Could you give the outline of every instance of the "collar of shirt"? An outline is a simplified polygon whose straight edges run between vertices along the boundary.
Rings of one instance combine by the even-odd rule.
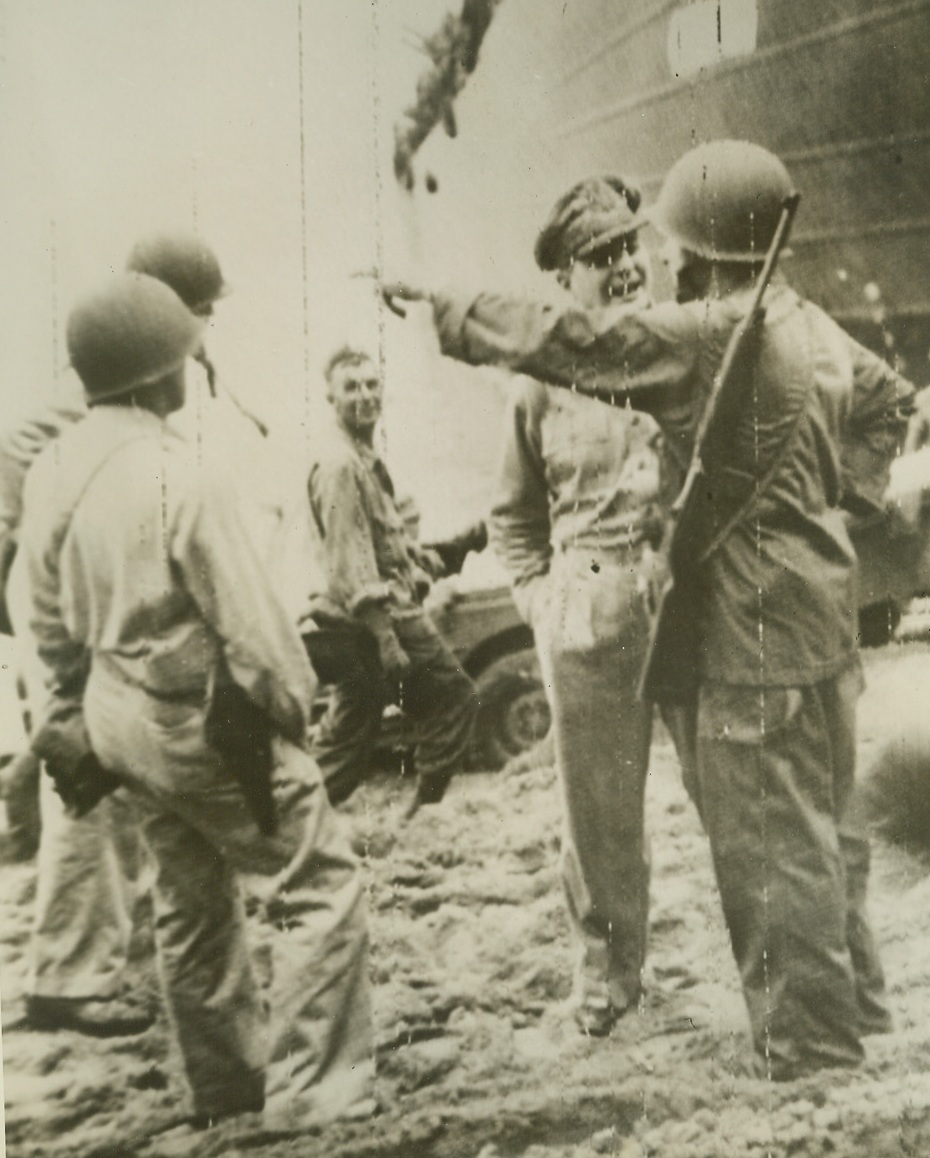
[[[356,438],[336,421],[332,423],[336,435],[349,445],[358,456],[366,468],[370,470],[390,497],[395,498],[395,487],[389,471],[383,458],[375,448]]]

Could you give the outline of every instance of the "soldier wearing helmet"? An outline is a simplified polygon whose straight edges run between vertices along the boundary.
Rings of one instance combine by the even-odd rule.
[[[311,545],[297,539],[290,529],[297,521],[287,509],[292,502],[281,480],[274,436],[265,420],[253,411],[219,373],[201,341],[188,366],[186,403],[170,420],[173,428],[194,445],[213,471],[226,472],[230,486],[236,489],[250,529],[279,582],[279,588],[295,621],[303,606],[306,571],[314,562],[307,558]],[[198,235],[181,230],[148,234],[135,244],[127,261],[127,270],[152,276],[172,288],[194,316],[209,325],[216,304],[232,291],[213,249]]]
[[[793,183],[783,163],[773,154],[748,142],[725,140],[693,150],[674,165],[662,185],[658,201],[649,214],[651,220],[668,239],[670,245],[717,268],[733,265],[745,271],[762,263],[779,222],[783,202],[793,191]]]
[[[489,530],[491,542],[512,577],[514,601],[534,634],[552,710],[556,756],[566,814],[560,864],[576,952],[574,1015],[584,1033],[602,1036],[639,1001],[648,922],[649,857],[643,830],[644,795],[652,724],[652,707],[636,697],[637,674],[643,662],[649,627],[648,603],[656,545],[661,535],[665,505],[675,494],[658,427],[653,418],[626,408],[610,408],[523,377],[511,391]],[[591,177],[576,184],[557,200],[534,245],[538,267],[552,272],[579,305],[612,318],[650,301],[650,261],[640,242],[639,190],[618,177]]]
[[[180,231],[149,235],[137,242],[128,258],[126,270],[147,274],[169,285],[196,317],[207,319],[212,318],[215,303],[230,294],[230,287],[224,277],[216,254],[199,236]],[[202,344],[193,356],[204,370],[210,395],[215,398],[218,391],[218,375]],[[226,390],[225,395],[264,437],[269,432],[264,423],[242,404],[238,396]]]
[[[79,385],[67,379],[56,385],[54,400],[18,426],[0,433],[0,631],[10,632],[6,601],[6,584],[15,554],[25,475],[38,453],[65,428],[85,416],[87,407]],[[196,317],[207,318],[212,315],[214,304],[230,292],[215,254],[197,235],[175,232],[152,235],[138,242],[129,256],[126,269],[154,277],[171,287]],[[216,395],[216,372],[201,343],[194,356],[204,367],[211,394]],[[253,415],[246,414],[264,435],[267,431]],[[235,398],[235,406],[243,409]]]
[[[79,821],[67,815],[48,778],[36,776],[34,758],[26,756],[14,766],[27,774],[6,786],[8,809],[33,819],[30,831],[20,835],[25,854],[39,842],[38,864],[41,884],[37,892],[32,943],[33,968],[25,1007],[27,1025],[38,1029],[66,1027],[96,1035],[142,1032],[154,1018],[149,1005],[120,987],[131,931],[132,887],[139,855],[130,824],[113,816],[123,808],[121,798],[114,798]],[[236,484],[252,530],[276,567],[293,550],[284,541],[284,503],[269,466],[264,427],[226,390],[216,399],[216,374],[201,341],[192,355],[206,375],[206,386],[168,419],[218,469],[225,462],[236,462]],[[88,414],[84,392],[73,370],[56,382],[53,400],[0,435],[0,612],[8,601],[10,617],[18,620],[17,640],[30,697],[36,698],[43,682],[31,659],[28,624],[15,606],[21,602],[22,569],[13,567],[22,515],[22,497],[27,472],[46,445]],[[154,234],[138,242],[127,261],[131,270],[149,274],[171,287],[197,319],[210,317],[214,303],[230,291],[215,254],[199,237],[183,232]],[[303,574],[289,588],[294,616],[302,593]],[[288,573],[305,563],[302,553]],[[85,914],[94,913],[93,927],[89,927]],[[41,810],[41,833],[36,823]]]
[[[299,635],[279,600],[241,517],[236,495],[172,429],[167,419],[184,402],[186,363],[199,346],[202,326],[170,288],[147,275],[125,274],[71,311],[67,331],[70,358],[84,386],[91,413],[36,462],[27,481],[20,550],[28,570],[30,620],[41,659],[50,674],[51,697],[34,741],[69,800],[82,809],[117,783],[132,797],[155,865],[156,942],[167,1001],[191,1093],[194,1128],[264,1106],[280,1124],[301,1127],[364,1108],[372,1071],[364,902],[358,866],[327,800],[318,769],[305,750],[307,715],[315,684]],[[241,870],[268,875],[277,935],[270,1026],[249,962],[237,875]],[[278,814],[252,818],[253,780],[236,777],[226,740],[242,714],[267,741],[263,759],[248,770],[254,779],[267,774]],[[237,712],[208,712],[208,702],[238,705]]]
[[[841,506],[847,499],[882,495],[913,393],[912,387],[782,281],[770,286],[748,397],[724,461],[703,463],[724,533],[702,565],[696,714],[698,795],[762,1069],[777,1080],[825,1067],[857,1065],[863,1057],[862,1036],[889,1028],[880,968],[865,911],[869,844],[850,807],[855,758],[855,711],[862,680],[856,646],[856,562]],[[399,285],[385,287],[387,296],[430,297],[443,351],[467,362],[499,364],[563,387],[652,413],[683,462],[688,461],[707,398],[734,326],[747,310],[756,274],[772,238],[781,200],[793,185],[779,159],[749,142],[716,141],[692,149],[670,169],[654,217],[674,241],[679,299],[608,318],[597,312],[482,295],[470,301]]]
[[[125,970],[132,933],[133,891],[139,865],[139,851],[131,808],[121,793],[110,797],[90,814],[79,819],[68,815],[49,777],[41,774],[39,759],[29,750],[9,769],[21,777],[4,785],[6,810],[11,817],[29,821],[13,833],[22,842],[17,854],[29,858],[37,852],[37,884],[30,943],[31,966],[22,1024],[36,1030],[68,1029],[99,1037],[141,1033],[153,1023],[155,1011],[149,998],[126,988]],[[44,673],[35,651],[28,620],[25,568],[18,553],[26,476],[39,456],[61,433],[86,418],[87,408],[81,383],[70,369],[55,382],[52,395],[24,419],[0,432],[0,555],[4,557],[2,603],[6,603],[23,685],[28,696],[28,717],[33,723],[42,712]]]
[[[212,314],[215,303],[229,293],[229,287],[222,273],[218,259],[212,249],[197,235],[180,232],[153,234],[137,242],[130,254],[127,264],[127,270],[147,274],[169,285],[195,316],[208,317]]]

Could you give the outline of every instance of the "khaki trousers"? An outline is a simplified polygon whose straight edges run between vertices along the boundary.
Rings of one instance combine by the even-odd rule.
[[[50,777],[42,772],[39,789],[42,825],[37,862],[37,886],[31,947],[32,961],[30,992],[37,996],[80,1000],[111,997],[119,989],[128,954],[141,861],[134,808],[123,790],[101,801],[93,811],[78,821],[67,816]]]
[[[140,811],[142,835],[155,861],[154,898],[157,948],[168,1010],[181,1051],[196,1113],[213,1115],[265,1105],[277,1122],[304,1125],[334,1117],[370,1093],[373,1050],[367,963],[367,931],[361,872],[324,790],[318,769],[306,752],[281,742],[273,784],[281,823],[273,836],[261,836],[247,809],[242,792],[203,740],[203,712],[200,705],[156,700],[94,664],[85,697],[85,716],[93,747],[103,765],[124,777]],[[246,939],[246,923],[237,873],[250,873],[249,893],[258,897],[271,950],[270,1016],[258,988]]]
[[[857,665],[838,677],[800,688],[752,688],[710,683],[701,687],[698,709],[698,776],[702,816],[710,839],[718,885],[749,1012],[755,1045],[776,1078],[827,1065],[855,1065],[862,1057],[861,1034],[888,1027],[883,976],[865,908],[870,853],[865,827],[851,800],[854,780],[856,703],[863,682]]]
[[[416,770],[423,777],[449,777],[461,771],[467,755],[478,705],[475,689],[425,611],[394,616],[391,623],[411,665],[395,695],[414,731]],[[307,635],[304,640],[319,678],[336,677],[329,710],[322,721],[312,752],[337,803],[346,798],[364,777],[380,730],[382,712],[389,695],[374,639],[366,633],[344,633],[346,646],[340,662],[324,652],[333,639]]]
[[[545,601],[532,622],[552,712],[557,763],[564,803],[564,821],[561,872],[576,949],[576,994],[581,999],[606,999],[619,1011],[636,1003],[640,993],[648,925],[649,854],[644,832],[644,798],[652,724],[652,708],[637,699],[636,688],[648,638],[646,599],[633,566],[601,558],[592,570],[590,555],[558,555],[548,578]]]
[[[41,771],[38,788],[41,829],[37,859],[37,887],[31,951],[30,993],[36,996],[81,1000],[111,997],[120,987],[128,952],[142,860],[131,802],[123,791],[104,800],[88,815],[78,821],[68,817],[48,775]],[[17,559],[11,571],[7,596],[14,627],[21,671],[29,697],[29,708],[33,721],[42,716],[45,678],[29,628],[25,569]]]

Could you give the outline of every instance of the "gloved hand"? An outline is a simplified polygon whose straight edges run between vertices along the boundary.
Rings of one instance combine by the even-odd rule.
[[[441,562],[443,569],[439,574],[449,575],[460,574],[468,553],[484,551],[488,543],[488,533],[486,524],[483,520],[477,522],[458,535],[449,539],[428,544],[424,548],[436,555]]]
[[[120,786],[120,780],[101,765],[95,754],[91,750],[75,763],[62,763],[46,762],[46,771],[53,779],[55,789],[63,802],[66,814],[74,819],[79,819],[86,815],[106,796],[110,794]]]
[[[92,748],[87,732],[81,707],[74,699],[53,695],[46,706],[45,715],[32,738],[31,749],[44,763],[46,772],[52,777],[56,791],[62,800],[67,814],[76,820],[85,816],[106,796],[120,787],[120,779],[101,765]]]
[[[376,637],[378,646],[379,658],[384,674],[389,680],[400,680],[409,672],[411,665],[409,657],[400,644],[394,631],[389,628],[379,632]]]
[[[392,624],[390,613],[385,607],[379,604],[369,604],[356,610],[356,619],[374,635],[378,649],[379,659],[384,676],[388,681],[395,680],[399,681],[410,669],[410,660],[400,644]]]
[[[412,569],[411,574],[418,603],[422,604],[426,599],[430,592],[432,585],[432,578],[422,567],[415,565]]]
[[[443,577],[446,573],[446,568],[441,554],[431,546],[418,545],[414,554],[415,560],[420,569],[424,571],[431,581]]]

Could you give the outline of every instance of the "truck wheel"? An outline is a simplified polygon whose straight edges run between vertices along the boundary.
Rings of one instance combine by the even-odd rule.
[[[534,649],[528,648],[499,658],[489,665],[476,679],[479,705],[468,766],[475,770],[497,770],[510,759],[532,748],[548,733],[552,721],[538,662]]]
[[[890,643],[901,618],[901,609],[893,599],[887,599],[859,609],[859,642],[861,647],[878,647]]]

